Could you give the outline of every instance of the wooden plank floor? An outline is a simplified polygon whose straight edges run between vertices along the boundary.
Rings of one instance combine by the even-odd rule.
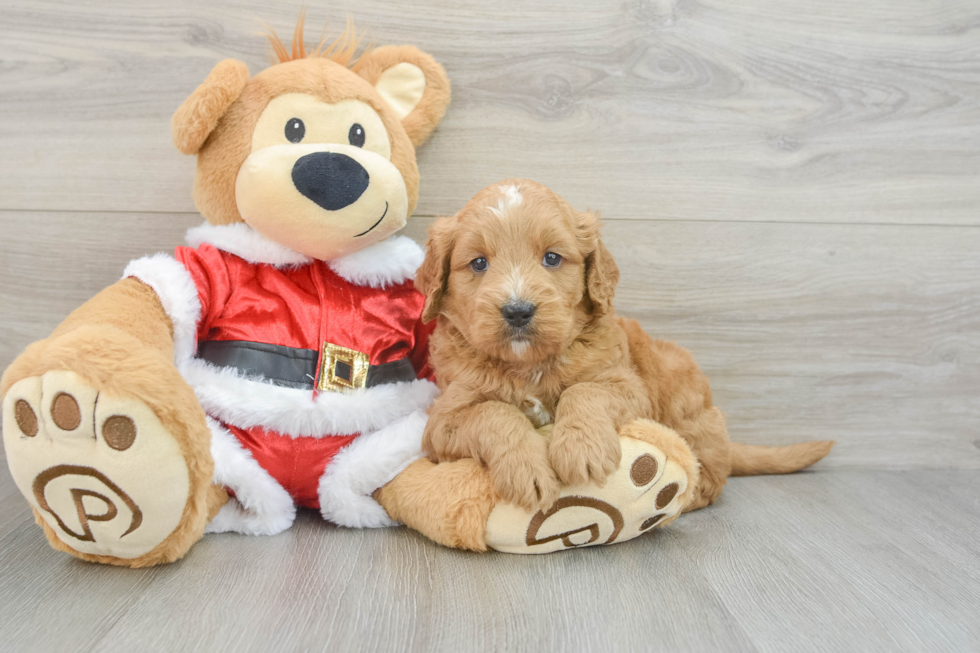
[[[543,650],[816,651],[980,651],[980,101],[980,6],[974,0],[641,0],[628,2],[425,0],[409,3],[363,0],[310,6],[308,33],[316,35],[323,20],[339,27],[349,11],[376,44],[409,42],[432,52],[451,74],[454,100],[441,127],[418,154],[423,181],[418,212],[406,231],[420,241],[433,216],[455,212],[476,190],[503,177],[528,176],[552,186],[579,207],[603,211],[606,239],[623,272],[617,305],[653,334],[685,343],[705,368],[736,439],[775,444],[811,438],[836,438],[834,453],[808,473],[787,477],[734,479],[719,504],[627,544],[542,557],[474,556],[441,548],[406,530],[358,531],[336,528],[305,512],[290,531],[275,537],[208,536],[175,566],[137,571],[91,566],[50,550],[4,468],[0,473],[0,639],[4,651],[226,650],[535,651]],[[301,3],[252,1],[0,0],[0,369],[87,298],[116,279],[128,259],[179,245],[183,231],[201,221],[191,202],[193,159],[179,155],[170,144],[169,116],[219,59],[242,58],[255,73],[268,63],[260,20],[289,35]]]
[[[348,531],[326,524],[313,512],[303,512],[291,530],[275,537],[207,536],[183,561],[165,568],[130,570],[92,566],[50,550],[23,504],[0,524],[0,627],[6,651],[199,651],[342,650],[419,651],[884,651],[976,651],[980,645],[976,606],[980,603],[980,477],[973,471],[891,471],[839,470],[780,477],[734,479],[718,505],[686,516],[667,529],[613,547],[570,551],[543,557],[468,554],[435,546],[408,529]],[[4,469],[4,491],[12,485]]]

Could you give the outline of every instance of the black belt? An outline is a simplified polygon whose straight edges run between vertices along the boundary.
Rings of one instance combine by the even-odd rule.
[[[316,350],[296,348],[245,341],[203,341],[198,344],[197,357],[217,366],[235,368],[247,376],[260,376],[274,385],[311,390],[315,387],[320,352]],[[366,365],[367,372],[362,384],[356,380],[351,360],[343,356],[325,355],[325,362],[332,365],[331,370],[324,370],[324,378],[328,377],[335,382],[329,387],[322,381],[320,390],[343,389],[337,386],[356,388],[416,380],[416,373],[408,358],[379,365]],[[335,351],[352,351],[327,344],[324,350]],[[350,352],[365,359],[365,355]]]

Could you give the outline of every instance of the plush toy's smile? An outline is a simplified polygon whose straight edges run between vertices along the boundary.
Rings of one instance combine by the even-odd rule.
[[[384,211],[378,221],[373,224],[370,228],[363,232],[354,236],[355,238],[363,236],[375,229],[384,219],[386,217],[389,206],[388,202],[386,200]]]

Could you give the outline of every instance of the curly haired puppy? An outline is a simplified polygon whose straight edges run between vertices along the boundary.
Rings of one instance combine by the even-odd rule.
[[[531,509],[550,505],[558,496],[560,482],[571,485],[591,481],[601,486],[620,461],[619,429],[636,418],[653,419],[675,430],[686,440],[701,463],[701,481],[689,510],[713,503],[731,474],[784,473],[810,465],[828,453],[832,442],[815,442],[775,448],[741,445],[729,442],[723,412],[712,404],[709,383],[688,352],[674,343],[652,340],[635,321],[615,316],[612,303],[620,271],[601,241],[598,215],[576,211],[552,190],[529,180],[509,180],[480,191],[456,216],[439,219],[430,227],[426,258],[415,281],[427,298],[423,320],[439,319],[429,347],[442,395],[433,404],[422,444],[434,461],[476,458],[488,467],[496,490],[503,499]],[[550,440],[534,429],[553,422]]]

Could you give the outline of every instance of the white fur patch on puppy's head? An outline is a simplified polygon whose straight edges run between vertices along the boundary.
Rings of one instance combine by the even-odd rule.
[[[501,196],[496,207],[488,207],[491,212],[499,218],[503,219],[510,210],[521,205],[523,198],[516,185],[509,184],[500,186]]]

